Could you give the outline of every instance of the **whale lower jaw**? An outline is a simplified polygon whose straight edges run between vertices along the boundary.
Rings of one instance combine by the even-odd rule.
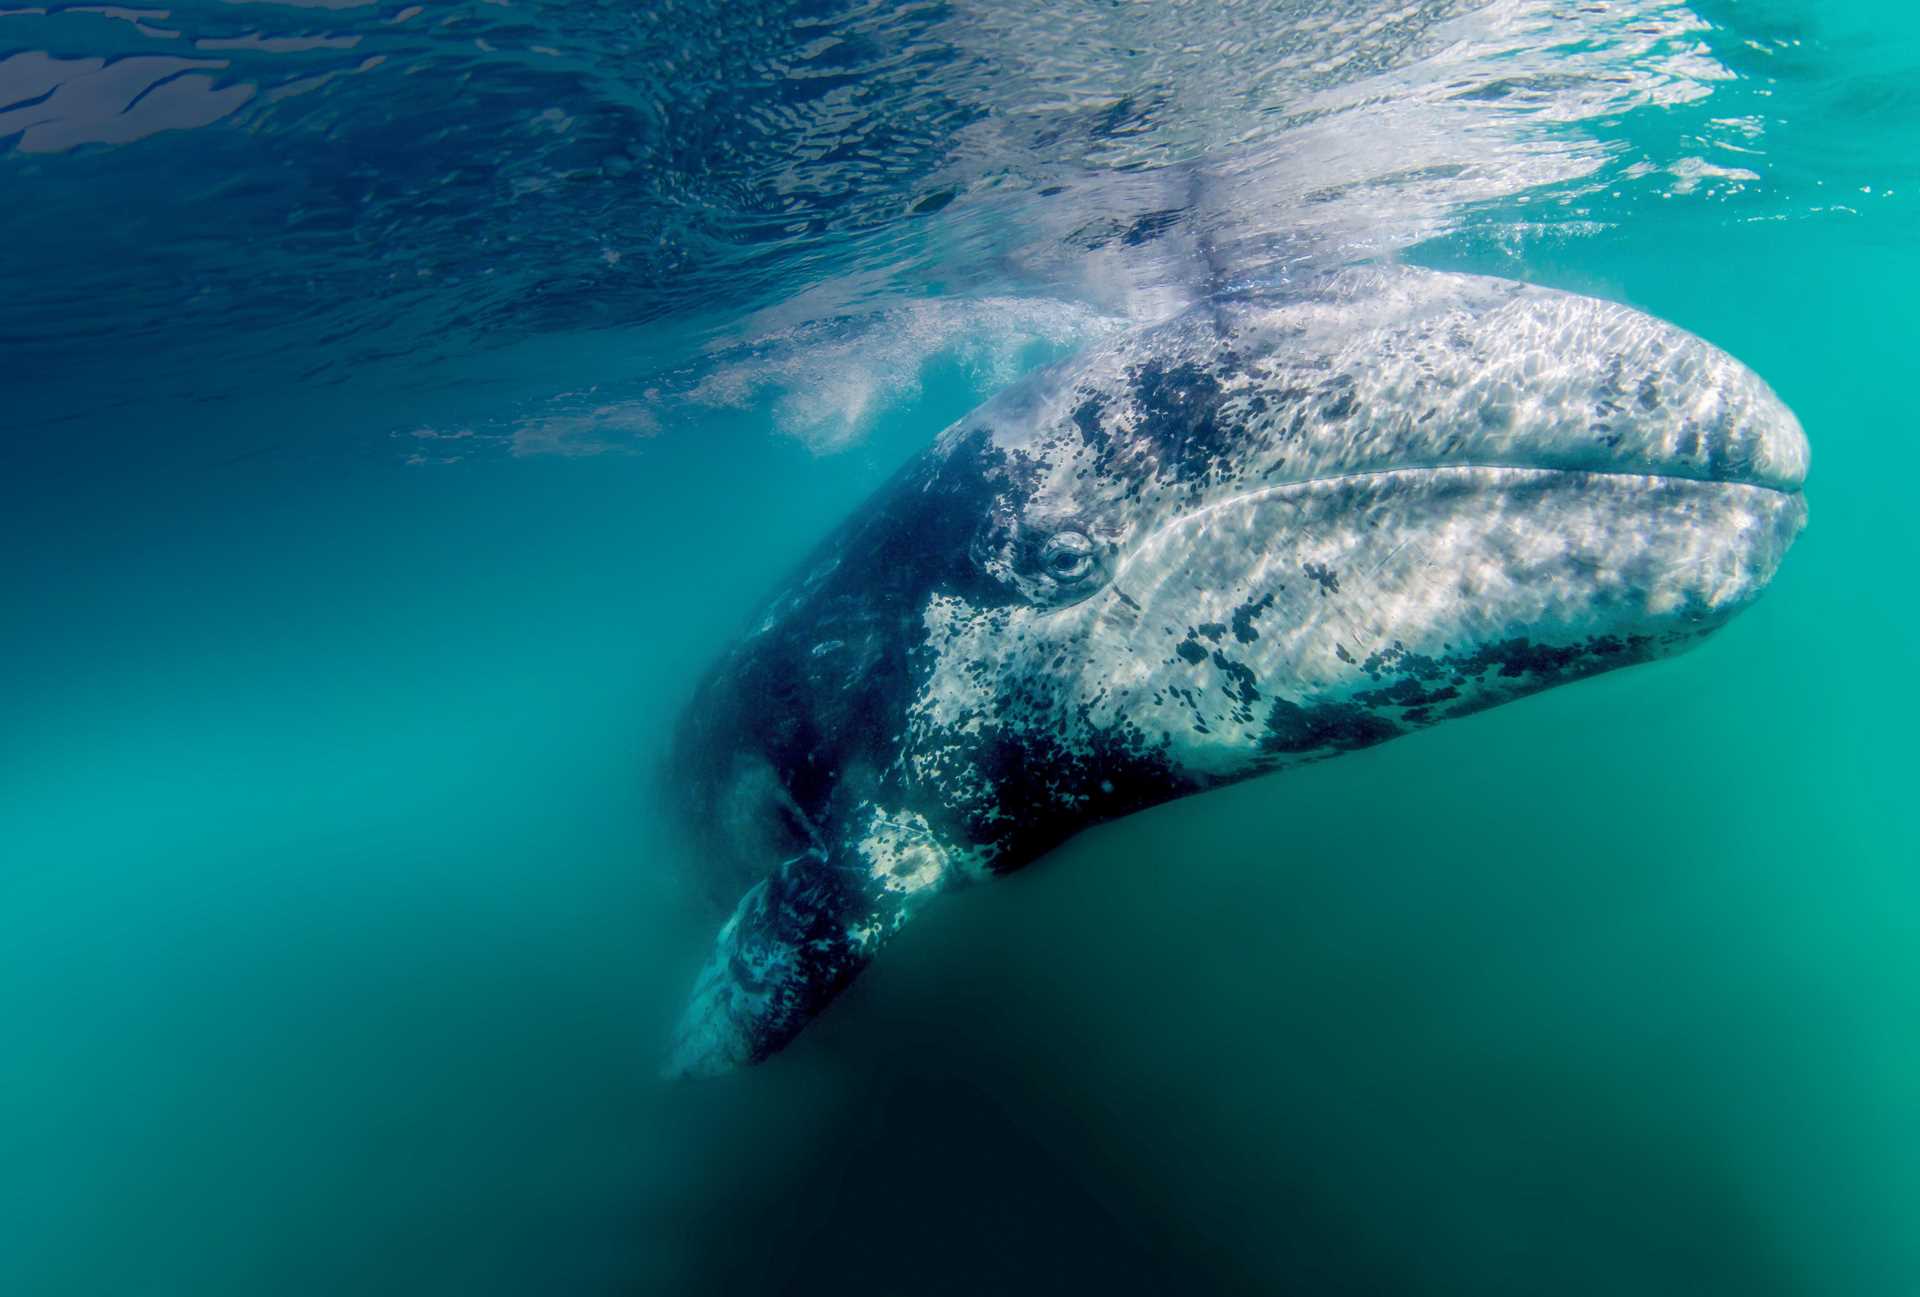
[[[1601,672],[1683,652],[1726,623],[1763,593],[1806,519],[1801,493],[1765,485],[1650,474],[1450,465],[1343,474],[1241,493],[1192,511],[1156,531],[1122,558],[1107,598],[1091,600],[1082,612],[1089,658],[1102,683],[1090,722],[1133,725],[1168,740],[1181,766],[1217,780],[1335,754]]]

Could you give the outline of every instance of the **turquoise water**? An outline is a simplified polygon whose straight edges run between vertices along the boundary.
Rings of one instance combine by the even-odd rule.
[[[605,242],[557,237],[550,189],[487,191],[516,236],[515,291],[374,287],[379,256],[309,231],[274,243],[271,196],[298,188],[302,213],[371,171],[354,211],[424,269],[472,234],[398,176],[464,146],[433,46],[315,92],[154,135],[38,150],[3,138],[6,444],[0,546],[0,1292],[31,1294],[858,1292],[1730,1293],[1898,1297],[1920,1290],[1920,822],[1910,810],[1920,637],[1908,441],[1920,320],[1920,20],[1903,5],[1694,4],[1679,44],[1718,69],[1699,98],[1549,119],[1599,170],[1457,195],[1407,227],[1410,258],[1614,297],[1694,330],[1752,364],[1799,413],[1815,449],[1810,525],[1766,599],[1694,654],[1588,682],[1308,770],[1191,799],[1088,833],[1024,875],[950,898],[773,1064],[705,1085],[659,1084],[659,1048],[712,928],[686,898],[664,739],[695,677],[798,554],[949,420],[1129,308],[977,247],[1002,212],[979,199],[1016,145],[997,135],[969,180],[902,162],[906,185],[963,195],[900,232],[852,201],[772,262],[748,239],[734,275],[538,288],[604,261]],[[366,37],[325,57],[357,69],[399,7],[172,15],[282,37]],[[517,62],[459,54],[476,130],[531,117],[567,88],[515,82]],[[22,25],[0,19],[0,51],[136,57],[153,37]],[[732,182],[666,148],[637,162],[715,212]],[[518,39],[575,53],[625,29],[599,10]],[[570,232],[594,211],[638,245],[640,215],[569,197]],[[879,330],[794,327],[883,310]],[[569,90],[626,103],[601,68]],[[256,75],[237,51],[206,93]],[[917,141],[960,127],[926,109]],[[910,265],[883,293],[862,273]],[[293,306],[300,279],[339,286]]]

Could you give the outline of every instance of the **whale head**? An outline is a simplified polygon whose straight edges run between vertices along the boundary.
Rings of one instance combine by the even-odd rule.
[[[1806,439],[1793,415],[1756,374],[1713,346],[1649,315],[1610,302],[1491,280],[1414,270],[1337,275],[1306,295],[1228,299],[1146,335],[1105,346],[1056,379],[1008,394],[947,432],[941,448],[956,479],[978,478],[984,505],[969,557],[1002,597],[935,596],[928,605],[933,666],[918,702],[917,758],[931,778],[949,752],[963,764],[979,760],[978,732],[1041,748],[1051,797],[1127,809],[1164,779],[1198,787],[1340,753],[1602,671],[1671,654],[1699,642],[1762,592],[1805,519]],[[1095,769],[1121,751],[1142,764],[1147,784],[1129,789]]]
[[[1797,420],[1756,374],[1707,342],[1624,305],[1502,281],[1406,269],[1344,271],[1304,290],[1224,296],[1165,325],[1121,335],[1008,391],[954,425],[808,560],[695,699],[679,747],[714,877],[751,880],[683,1018],[670,1071],[718,1071],[778,1049],[932,894],[1025,865],[1083,827],[1211,787],[1344,753],[1583,677],[1677,653],[1699,642],[1762,593],[1803,523],[1807,446]]]

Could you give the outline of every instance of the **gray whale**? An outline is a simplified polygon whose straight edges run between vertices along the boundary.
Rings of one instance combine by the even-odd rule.
[[[1337,755],[1590,675],[1667,656],[1697,643],[1761,594],[1803,524],[1808,447],[1796,419],[1758,376],[1715,347],[1651,316],[1605,301],[1480,277],[1389,267],[1338,272],[1302,289],[1225,294],[1167,323],[1118,336],[1005,392],[952,426],[804,560],[699,688],[676,735],[672,770],[709,884],[732,906],[675,1033],[667,1074],[709,1075],[763,1059],[786,1044],[937,894],[1023,867],[1083,828],[1197,791]]]

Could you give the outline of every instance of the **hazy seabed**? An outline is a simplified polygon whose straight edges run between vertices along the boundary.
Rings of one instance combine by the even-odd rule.
[[[164,9],[0,5],[0,837],[0,1293],[1224,1292],[1901,1297],[1920,1289],[1920,831],[1912,812],[1917,543],[1905,463],[1920,320],[1920,13],[1890,0],[1307,2],[1253,5],[196,3]],[[712,1084],[664,1089],[653,1078],[667,1024],[712,928],[686,901],[660,755],[692,680],[796,555],[937,430],[1017,375],[1102,333],[1174,313],[1205,291],[1392,255],[1611,296],[1684,325],[1751,363],[1800,414],[1815,448],[1811,526],[1766,599],[1698,653],[1576,686],[1315,769],[1190,800],[1090,833],[1026,875],[946,902],[775,1064]]]

